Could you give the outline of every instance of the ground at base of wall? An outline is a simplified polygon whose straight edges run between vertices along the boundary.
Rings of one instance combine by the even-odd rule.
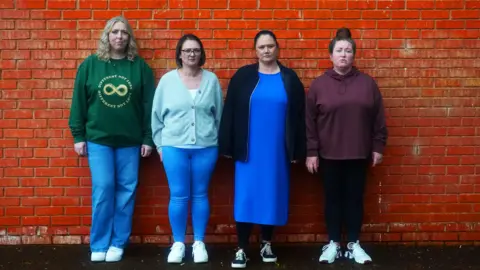
[[[247,269],[253,270],[288,269],[303,270],[326,269],[334,270],[339,269],[380,269],[393,270],[446,269],[450,270],[457,269],[478,269],[479,265],[478,257],[480,253],[480,246],[424,246],[420,247],[410,246],[393,246],[369,244],[365,244],[363,248],[372,256],[373,264],[366,266],[357,265],[353,262],[341,259],[330,265],[320,265],[318,261],[322,245],[284,245],[272,246],[278,257],[278,263],[261,263],[258,247],[252,246],[247,253],[249,260]],[[231,269],[230,264],[235,252],[232,246],[211,245],[207,247],[210,257],[209,263],[200,265],[193,263],[191,255],[191,247],[187,246],[186,257],[183,264],[177,265],[167,265],[166,260],[169,251],[168,247],[160,247],[153,245],[132,245],[127,249],[123,261],[116,263],[91,263],[89,259],[89,248],[85,245],[71,245],[67,246],[49,245],[25,245],[21,246],[0,246],[0,269],[62,270],[66,269],[73,270],[80,269],[123,270],[180,269],[184,270],[199,269]]]

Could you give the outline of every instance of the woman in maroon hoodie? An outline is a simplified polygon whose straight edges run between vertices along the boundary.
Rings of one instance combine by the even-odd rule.
[[[330,243],[323,248],[319,261],[323,263],[333,263],[335,259],[342,256],[340,245],[342,226],[345,224],[348,244],[345,256],[361,264],[369,263],[373,260],[361,247],[359,243],[359,235],[362,227],[363,211],[363,196],[368,164],[375,166],[382,162],[383,153],[387,138],[387,133],[382,96],[373,78],[357,69],[353,64],[356,51],[356,45],[348,28],[342,28],[337,31],[337,36],[329,43],[329,52],[333,67],[327,71],[313,82],[308,93],[306,105],[307,149],[307,158],[306,165],[310,173],[321,172],[325,191],[325,217]]]

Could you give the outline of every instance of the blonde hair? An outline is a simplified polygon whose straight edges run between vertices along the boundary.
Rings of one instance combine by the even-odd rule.
[[[96,53],[98,57],[102,60],[106,61],[110,60],[110,50],[111,48],[109,40],[109,35],[115,23],[120,22],[124,23],[127,31],[129,35],[129,41],[127,45],[126,50],[128,60],[133,61],[138,54],[138,50],[135,38],[133,34],[133,30],[127,20],[122,16],[118,16],[109,20],[106,25],[101,35],[99,42],[98,48]]]

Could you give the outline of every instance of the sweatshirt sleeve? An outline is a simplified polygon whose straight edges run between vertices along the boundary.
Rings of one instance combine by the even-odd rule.
[[[385,146],[387,141],[388,133],[387,129],[382,95],[378,88],[377,84],[373,81],[374,93],[375,105],[375,109],[373,129],[373,151],[378,153],[383,154]]]
[[[69,121],[69,125],[72,135],[74,139],[74,143],[82,142],[86,142],[86,127],[88,106],[87,99],[88,101],[87,93],[86,84],[88,68],[88,57],[78,68],[75,79],[72,99],[70,111]]]
[[[143,140],[143,144],[148,145],[153,147],[154,145],[152,138],[151,119],[152,113],[152,107],[153,99],[155,91],[154,80],[153,72],[149,65],[145,61],[143,68],[143,87],[142,91],[143,95],[142,97],[143,101],[143,136],[144,136]]]
[[[318,156],[320,142],[319,144],[319,138],[317,130],[317,121],[318,113],[316,105],[316,99],[317,99],[316,95],[317,89],[316,90],[317,84],[315,80],[311,85],[307,94],[306,101],[305,117],[306,129],[307,151],[307,157],[311,157]]]
[[[151,117],[151,121],[152,139],[158,151],[162,145],[162,129],[164,128],[163,109],[163,105],[162,98],[164,83],[164,77],[161,78],[155,91],[153,100]]]

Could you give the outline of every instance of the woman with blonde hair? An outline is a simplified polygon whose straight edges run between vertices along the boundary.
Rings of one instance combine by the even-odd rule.
[[[92,180],[92,221],[90,237],[91,261],[97,262],[101,261],[114,262],[122,259],[124,248],[127,244],[131,233],[133,211],[138,178],[140,156],[145,157],[150,155],[153,145],[150,123],[151,107],[155,88],[153,72],[146,62],[139,56],[132,28],[126,19],[120,16],[108,21],[101,36],[97,52],[86,58],[79,67],[75,79],[69,123],[74,140],[74,150],[80,156],[87,156]]]

